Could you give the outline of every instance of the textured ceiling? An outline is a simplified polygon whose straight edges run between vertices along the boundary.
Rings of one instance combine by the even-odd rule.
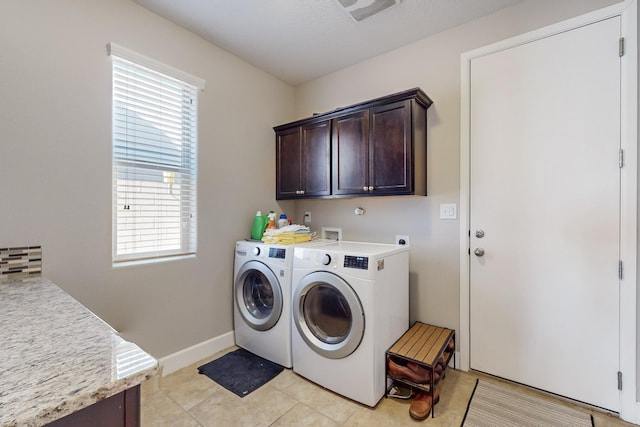
[[[523,0],[402,0],[399,4],[357,23],[336,0],[134,0],[139,4],[191,31],[290,84],[297,85],[477,18]]]

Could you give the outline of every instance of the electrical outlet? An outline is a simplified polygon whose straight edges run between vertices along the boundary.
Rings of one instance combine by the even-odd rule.
[[[304,223],[306,224],[311,223],[311,213],[312,212],[308,211],[304,213]]]
[[[396,235],[396,239],[395,240],[397,245],[409,245],[409,236],[407,235]]]

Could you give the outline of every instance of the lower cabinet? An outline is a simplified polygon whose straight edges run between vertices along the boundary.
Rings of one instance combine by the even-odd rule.
[[[95,427],[138,427],[140,424],[140,386],[138,385],[117,394],[55,421],[46,425],[49,427],[84,427],[88,426]]]

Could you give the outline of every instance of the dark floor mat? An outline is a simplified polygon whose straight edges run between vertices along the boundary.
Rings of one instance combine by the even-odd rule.
[[[243,349],[238,349],[199,367],[198,372],[207,376],[228,390],[241,397],[243,397],[262,386],[283,371],[283,367],[253,354]]]

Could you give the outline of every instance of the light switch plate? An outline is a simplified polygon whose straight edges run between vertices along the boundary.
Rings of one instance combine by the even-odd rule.
[[[456,219],[457,217],[457,205],[455,204],[440,204],[440,219]]]

